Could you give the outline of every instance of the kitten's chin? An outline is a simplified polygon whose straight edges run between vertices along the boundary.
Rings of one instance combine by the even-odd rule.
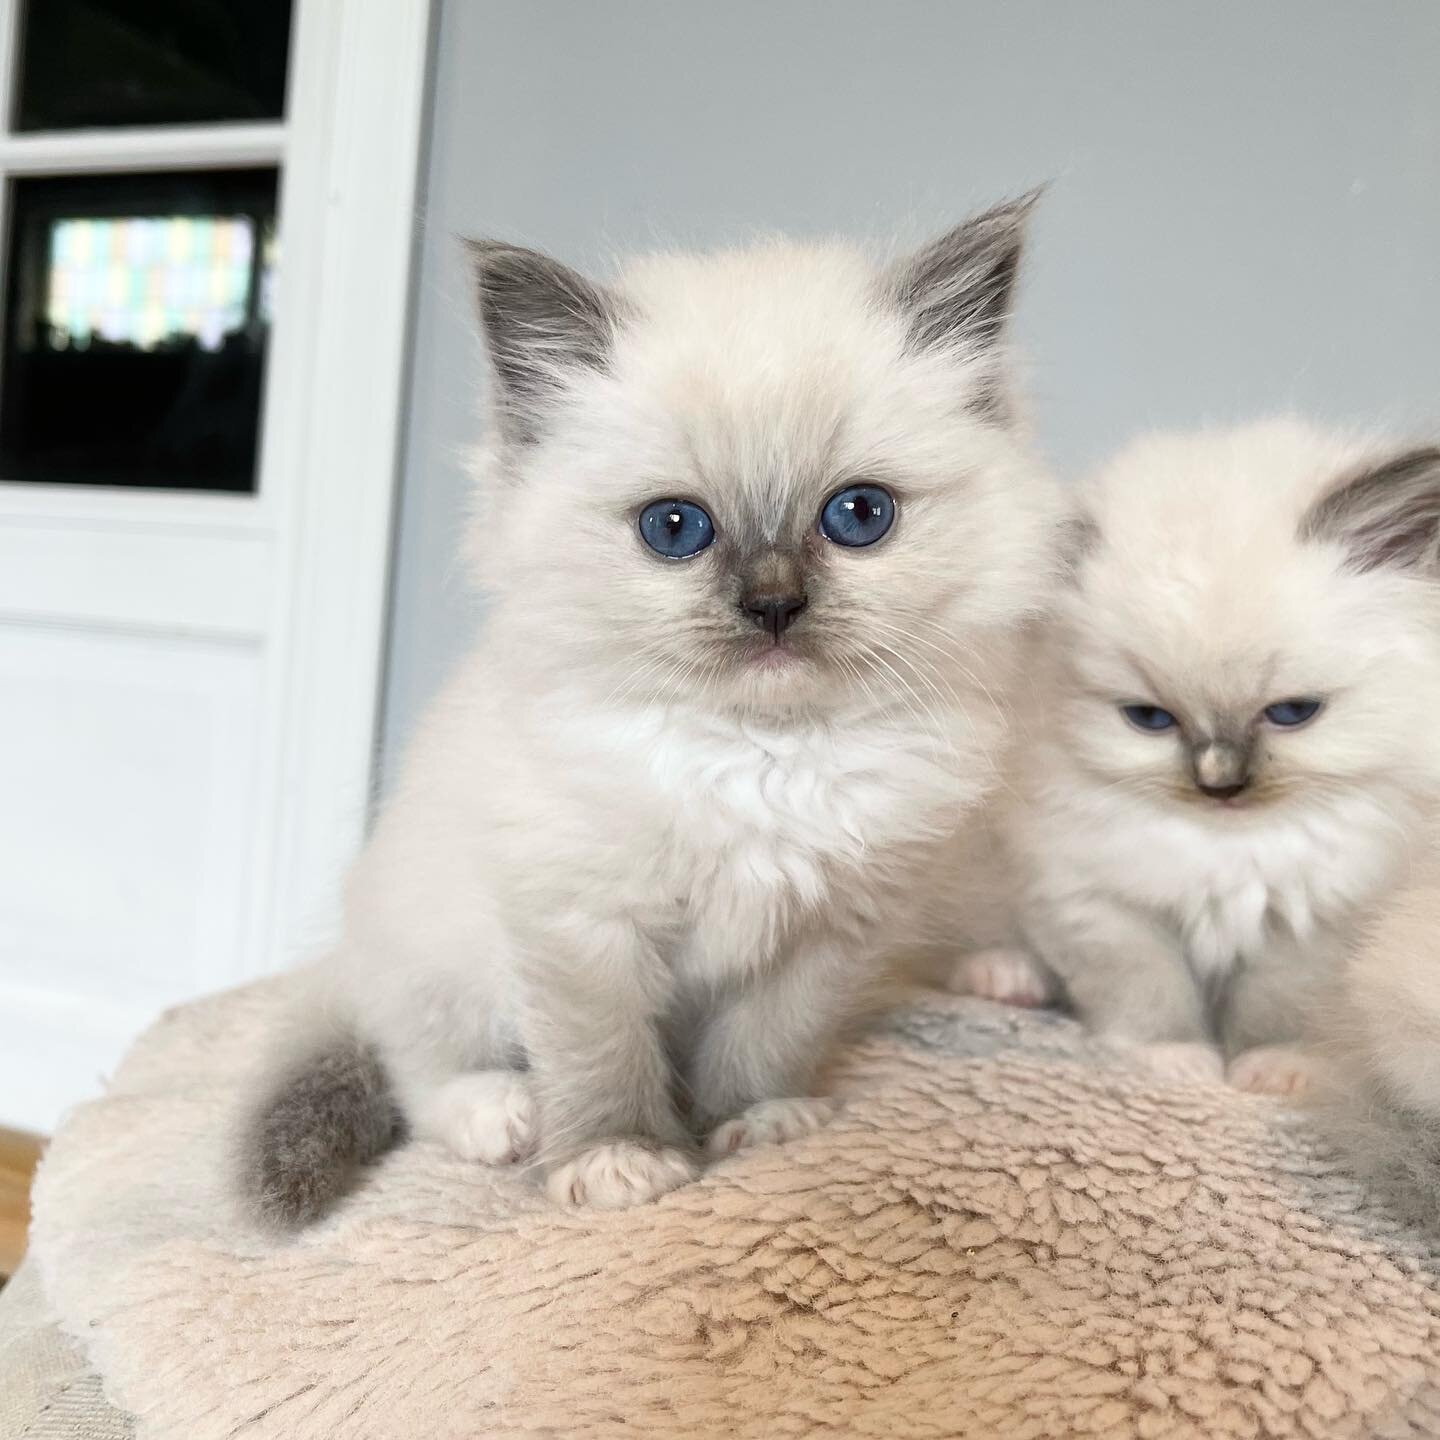
[[[813,660],[787,645],[773,645],[746,653],[732,671],[731,689],[744,705],[770,709],[786,709],[813,703],[820,687],[818,668]]]
[[[836,704],[836,674],[810,646],[784,641],[780,643],[748,643],[732,651],[725,667],[725,681],[719,692],[726,704],[741,711],[784,713],[800,710],[824,711]]]

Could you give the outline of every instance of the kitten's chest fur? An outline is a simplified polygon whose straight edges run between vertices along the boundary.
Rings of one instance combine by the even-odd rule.
[[[1127,828],[1123,844],[1107,844],[1103,863],[1107,880],[1123,897],[1157,914],[1177,931],[1191,967],[1202,977],[1221,978],[1245,958],[1258,956],[1279,940],[1306,944],[1351,922],[1386,884],[1397,860],[1390,827],[1371,802],[1359,798],[1270,822],[1236,825],[1230,830],[1177,816]]]
[[[1183,937],[1185,951],[1193,969],[1202,976],[1223,976],[1245,958],[1257,956],[1278,940],[1309,941],[1322,926],[1332,925],[1353,908],[1353,877],[1345,873],[1345,855],[1332,834],[1278,827],[1273,831],[1196,846],[1177,873],[1185,883],[1168,897],[1168,913]]]
[[[712,982],[738,978],[812,935],[856,936],[905,897],[896,892],[916,854],[956,822],[964,790],[945,761],[946,749],[925,732],[886,720],[784,725],[687,719],[658,725],[646,753],[647,769],[664,798],[666,821],[657,835],[659,867],[673,901],[670,960],[679,977]]]

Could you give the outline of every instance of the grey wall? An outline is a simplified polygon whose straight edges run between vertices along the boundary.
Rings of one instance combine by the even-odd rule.
[[[537,245],[581,266],[602,266],[615,251],[673,242],[708,244],[758,230],[924,234],[991,200],[1049,179],[1019,321],[1042,443],[1066,473],[1088,464],[1138,427],[1219,419],[1293,405],[1331,418],[1440,423],[1440,4],[1427,0],[785,0],[445,0],[441,7],[424,251],[396,567],[386,726],[387,763],[475,622],[453,555],[466,489],[458,453],[475,435],[481,369],[452,235],[495,234]]]

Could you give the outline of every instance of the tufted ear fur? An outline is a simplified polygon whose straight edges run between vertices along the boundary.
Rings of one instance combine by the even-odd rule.
[[[541,426],[545,408],[564,387],[566,373],[580,367],[597,368],[605,364],[621,309],[612,296],[574,270],[537,251],[497,241],[481,240],[466,242],[477,289],[482,327],[497,383],[500,414],[508,439],[533,441]]]
[[[987,210],[957,226],[891,268],[885,280],[893,300],[909,318],[912,340],[918,346],[967,346],[986,349],[1000,338],[1010,313],[1028,218],[1041,193],[1038,189]]]
[[[1382,567],[1423,568],[1440,573],[1440,446],[1427,446],[1408,450],[1346,479],[1315,503],[1301,522],[1301,539],[1341,543],[1350,553],[1350,566],[1363,573]]]

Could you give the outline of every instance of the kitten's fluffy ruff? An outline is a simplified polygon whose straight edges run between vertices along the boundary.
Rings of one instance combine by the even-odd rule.
[[[1105,468],[1082,494],[1091,541],[1035,664],[1036,686],[1023,702],[1011,784],[993,819],[1021,882],[1008,911],[969,928],[975,946],[1028,944],[1052,968],[1081,1015],[1106,1033],[1154,1047],[1159,1066],[1171,1069],[1175,1044],[1210,1043],[1216,1019],[1228,1054],[1296,1039],[1356,924],[1393,881],[1440,778],[1440,618],[1434,561],[1440,470],[1433,453],[1337,437],[1285,419],[1226,432],[1146,438]],[[1138,734],[1116,712],[1121,702],[1150,701],[1205,726],[1303,694],[1326,697],[1326,709],[1303,729],[1259,731],[1255,784],[1237,801],[1220,803],[1196,791],[1175,735]],[[1303,1084],[1304,1066],[1273,1052],[1235,1065],[1231,1077],[1248,1087],[1289,1091]],[[971,868],[970,889],[988,883],[984,866]]]
[[[522,1154],[538,1140],[556,1199],[613,1206],[647,1200],[693,1174],[692,1132],[712,1129],[719,1148],[796,1134],[824,1119],[824,1105],[800,1103],[831,1033],[862,993],[875,934],[992,777],[1017,626],[1047,600],[1062,500],[1006,414],[1002,327],[1027,204],[992,211],[887,274],[848,247],[774,244],[709,257],[671,256],[642,261],[606,291],[529,252],[482,246],[477,257],[500,419],[481,467],[482,512],[470,542],[491,601],[484,637],[421,725],[401,780],[351,881],[344,944],[326,965],[327,1009],[377,1050],[410,1125],[478,1159]],[[806,569],[809,605],[783,655],[762,652],[734,597],[749,556],[780,550]],[[814,533],[822,500],[850,478],[883,479],[901,500],[895,534],[870,550],[841,553]],[[636,507],[664,495],[704,502],[723,540],[684,565],[648,555],[635,532]],[[257,1192],[250,1162],[246,1187],[262,1218],[295,1223],[284,1185]],[[482,1121],[504,1117],[506,1135],[482,1137],[462,1091],[484,1086]],[[262,1120],[288,1103],[271,1092],[255,1108]]]

